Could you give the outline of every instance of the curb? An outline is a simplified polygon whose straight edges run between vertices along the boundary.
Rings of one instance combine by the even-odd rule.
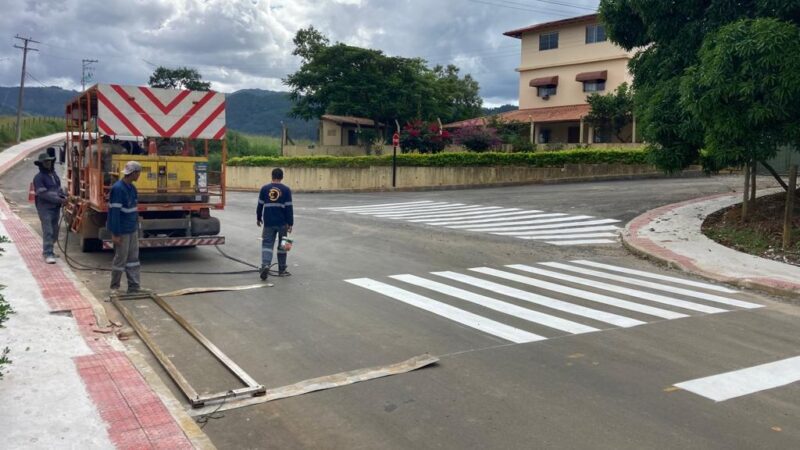
[[[731,195],[728,192],[694,199],[665,206],[651,210],[631,220],[626,226],[621,236],[623,246],[632,253],[642,257],[688,273],[698,275],[715,281],[732,285],[742,288],[755,289],[760,290],[772,295],[783,297],[793,303],[800,303],[800,291],[796,285],[787,284],[784,280],[762,277],[752,278],[727,276],[702,268],[695,264],[693,259],[675,252],[660,245],[651,239],[639,237],[640,230],[648,225],[656,218],[682,207]]]

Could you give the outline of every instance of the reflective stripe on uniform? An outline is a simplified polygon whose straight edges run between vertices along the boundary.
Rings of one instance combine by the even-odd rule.
[[[284,204],[274,203],[268,203],[270,204],[265,204],[265,207],[268,208],[284,208],[285,206]]]
[[[122,204],[120,203],[110,203],[109,206],[109,208],[122,208]]]
[[[263,205],[264,203],[265,205],[265,201],[260,199],[259,199],[258,203]]]
[[[136,207],[132,207],[134,208],[121,208],[121,211],[124,213],[128,213],[137,212],[138,208]]]
[[[49,189],[45,187],[43,187],[38,189],[35,191],[38,193],[46,192]]]
[[[138,261],[134,262],[132,262],[126,263],[125,267],[136,267],[140,266],[140,262]]]

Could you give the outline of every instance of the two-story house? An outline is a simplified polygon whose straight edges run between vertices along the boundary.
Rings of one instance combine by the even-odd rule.
[[[533,124],[532,137],[537,144],[571,144],[605,142],[620,142],[612,132],[594,130],[585,124],[583,118],[590,111],[586,99],[590,94],[613,92],[623,82],[631,83],[632,79],[627,69],[627,64],[633,54],[613,44],[607,39],[604,27],[598,20],[598,14],[592,14],[539,24],[503,33],[507,36],[521,40],[521,62],[517,70],[519,74],[519,110],[503,113],[503,118]],[[635,142],[635,123],[622,132],[624,142]],[[478,123],[475,119],[450,126],[460,126]]]

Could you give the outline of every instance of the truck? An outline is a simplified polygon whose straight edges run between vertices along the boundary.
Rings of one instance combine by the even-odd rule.
[[[113,249],[112,236],[106,227],[110,187],[120,178],[126,162],[134,160],[142,164],[142,174],[137,182],[139,222],[138,233],[140,247],[188,247],[225,244],[225,237],[220,235],[220,219],[211,216],[211,211],[224,209],[226,197],[225,176],[227,156],[225,110],[225,95],[212,91],[195,91],[106,84],[99,84],[89,88],[66,104],[66,166],[65,183],[67,194],[65,218],[70,230],[79,236],[81,250],[85,252]],[[210,166],[210,156],[219,163],[219,167]]]

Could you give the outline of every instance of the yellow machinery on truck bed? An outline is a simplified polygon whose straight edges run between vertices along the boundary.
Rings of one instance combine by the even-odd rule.
[[[135,160],[142,164],[142,173],[136,184],[139,195],[139,241],[141,247],[180,247],[224,244],[225,238],[220,234],[220,221],[209,214],[212,209],[223,209],[225,204],[225,168],[227,152],[225,140],[225,94],[208,91],[171,90],[142,87],[100,84],[90,88],[66,105],[67,141],[67,169],[66,182],[68,199],[66,216],[71,230],[80,234],[82,251],[89,251],[112,248],[111,235],[106,227],[110,187],[121,177],[122,169],[127,161]],[[220,171],[209,170],[209,148],[221,150]]]

